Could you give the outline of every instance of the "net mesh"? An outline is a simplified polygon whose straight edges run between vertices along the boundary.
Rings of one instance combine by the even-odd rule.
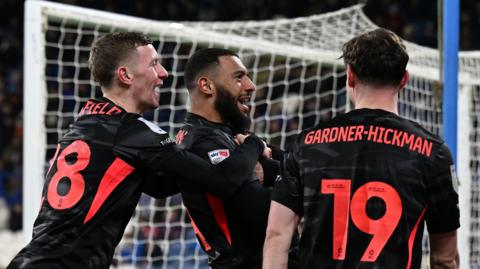
[[[183,82],[183,69],[188,58],[195,50],[205,47],[218,47],[227,48],[237,52],[249,70],[252,80],[257,86],[251,116],[253,120],[252,130],[272,144],[285,148],[298,131],[350,110],[345,84],[345,71],[342,63],[339,59],[343,43],[357,34],[377,28],[364,14],[360,5],[334,12],[302,18],[265,21],[233,22],[159,22],[80,9],[72,11],[49,7],[45,9],[45,75],[47,106],[45,113],[45,131],[47,135],[47,160],[53,156],[56,145],[85,102],[90,98],[101,96],[100,89],[90,75],[87,64],[90,44],[95,38],[106,32],[131,30],[143,32],[151,37],[169,76],[160,92],[160,108],[145,114],[146,118],[154,121],[173,136],[181,126],[187,110],[187,92]],[[206,258],[197,243],[179,196],[158,200],[143,196],[116,252],[114,268],[206,268]],[[406,42],[411,59],[409,65],[411,80],[400,96],[399,113],[405,117],[415,120],[432,132],[439,134],[442,126],[441,95],[438,85],[438,51]],[[472,201],[470,237],[471,246],[470,263],[473,269],[480,267],[479,252],[479,142],[480,93],[478,85],[472,95],[474,109],[471,114],[473,131],[471,137]],[[464,77],[461,82],[479,85],[480,71],[480,57],[475,54],[461,54],[459,68]],[[428,254],[428,242],[425,241],[425,254]]]
[[[470,114],[472,128],[470,134],[471,159],[470,163],[471,175],[470,196],[470,218],[471,218],[469,230],[469,235],[467,239],[471,250],[469,255],[471,268],[480,268],[480,86],[475,86],[472,92],[472,104]]]

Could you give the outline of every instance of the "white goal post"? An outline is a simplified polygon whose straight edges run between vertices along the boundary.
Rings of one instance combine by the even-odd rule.
[[[360,33],[377,28],[364,14],[360,4],[334,12],[301,18],[238,22],[176,22],[156,21],[44,1],[27,0],[25,4],[24,71],[24,110],[23,185],[24,231],[25,239],[30,240],[33,223],[38,211],[45,169],[59,139],[87,99],[98,96],[100,89],[90,76],[87,66],[89,47],[93,39],[104,33],[115,31],[138,31],[150,36],[170,76],[161,92],[159,109],[144,116],[155,121],[173,136],[182,124],[186,109],[187,92],[183,83],[183,67],[190,54],[202,47],[222,47],[236,51],[248,67],[257,89],[251,115],[254,120],[252,130],[272,143],[284,147],[298,131],[350,109],[345,84],[345,73],[343,64],[339,59],[343,42]],[[442,125],[442,113],[458,113],[458,148],[457,159],[462,227],[459,231],[459,244],[462,268],[479,268],[480,262],[480,52],[459,52],[459,98],[458,111],[442,111],[441,90],[438,86],[439,72],[439,52],[406,41],[410,59],[408,67],[412,78],[400,97],[399,111],[403,116],[417,121],[431,131],[441,135],[442,129],[451,127]],[[168,268],[205,268],[205,257],[197,244],[179,197],[175,196],[161,201],[143,195],[115,257],[115,267]]]

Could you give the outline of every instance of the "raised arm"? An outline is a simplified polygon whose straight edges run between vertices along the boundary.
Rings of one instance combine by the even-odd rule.
[[[267,230],[263,253],[263,269],[287,269],[288,263],[288,255],[291,241],[300,219],[291,209],[277,202],[272,201],[269,214]]]

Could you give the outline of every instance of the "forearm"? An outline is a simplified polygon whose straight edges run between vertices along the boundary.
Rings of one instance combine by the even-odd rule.
[[[151,173],[144,176],[146,177],[142,187],[142,191],[153,198],[160,199],[179,193],[180,191],[175,180],[175,176],[169,174],[165,174],[161,172],[156,173]]]
[[[224,176],[230,181],[235,181],[239,178],[245,179],[250,178],[254,170],[258,160],[262,153],[265,147],[264,142],[257,137],[249,136],[251,137],[246,138],[243,144],[239,145],[230,155],[230,156],[215,166],[218,169],[223,172]]]
[[[263,252],[263,269],[287,269],[288,265],[288,255],[291,242],[293,235],[296,230],[300,218],[289,208],[277,202],[272,201],[270,208],[265,242]]]
[[[280,162],[272,159],[261,159],[260,162],[263,169],[263,175],[264,177],[263,182],[263,186],[266,187],[270,187],[274,185],[275,181],[279,175],[280,173]]]
[[[459,267],[459,259],[458,252],[455,257],[456,258],[450,259],[444,259],[440,257],[435,257],[432,255],[431,254],[430,261],[430,268],[433,269],[458,269]]]
[[[458,254],[457,245],[456,231],[440,234],[429,234],[431,252],[430,257],[430,265],[432,269],[455,269],[459,268],[459,258]]]
[[[268,147],[270,147],[272,151],[272,159],[279,161],[281,161],[285,158],[284,157],[285,152],[279,148],[275,146],[271,145],[268,145]]]
[[[267,230],[266,240],[264,244],[263,257],[263,269],[287,269],[288,265],[288,254],[290,246],[291,240],[291,236],[286,236],[287,232]]]
[[[263,150],[263,145],[259,139],[249,138],[240,146],[227,158],[218,164],[213,165],[192,153],[183,150],[179,150],[159,168],[168,173],[172,173],[178,175],[178,179],[184,184],[192,186],[220,197],[228,197],[234,194],[247,180],[251,175],[259,156]]]

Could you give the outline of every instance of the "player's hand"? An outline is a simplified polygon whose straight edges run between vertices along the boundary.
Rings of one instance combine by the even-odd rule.
[[[262,154],[263,157],[267,158],[271,158],[272,156],[272,152],[271,148],[267,146],[265,142],[264,141],[265,145],[265,148]]]
[[[266,142],[260,139],[263,142],[264,146],[264,150],[262,154],[263,157],[267,158],[271,158],[272,156],[272,149],[267,146]],[[235,137],[235,142],[240,145],[241,144],[243,144],[245,140],[249,135],[250,134],[244,135],[246,134],[237,134]]]
[[[259,180],[260,184],[262,184],[263,186],[264,178],[264,171],[262,165],[261,166],[260,162],[257,162],[256,166],[255,167],[255,173],[257,177]]]
[[[245,140],[249,135],[239,134],[238,133],[235,137],[235,141],[238,145],[243,144]]]

